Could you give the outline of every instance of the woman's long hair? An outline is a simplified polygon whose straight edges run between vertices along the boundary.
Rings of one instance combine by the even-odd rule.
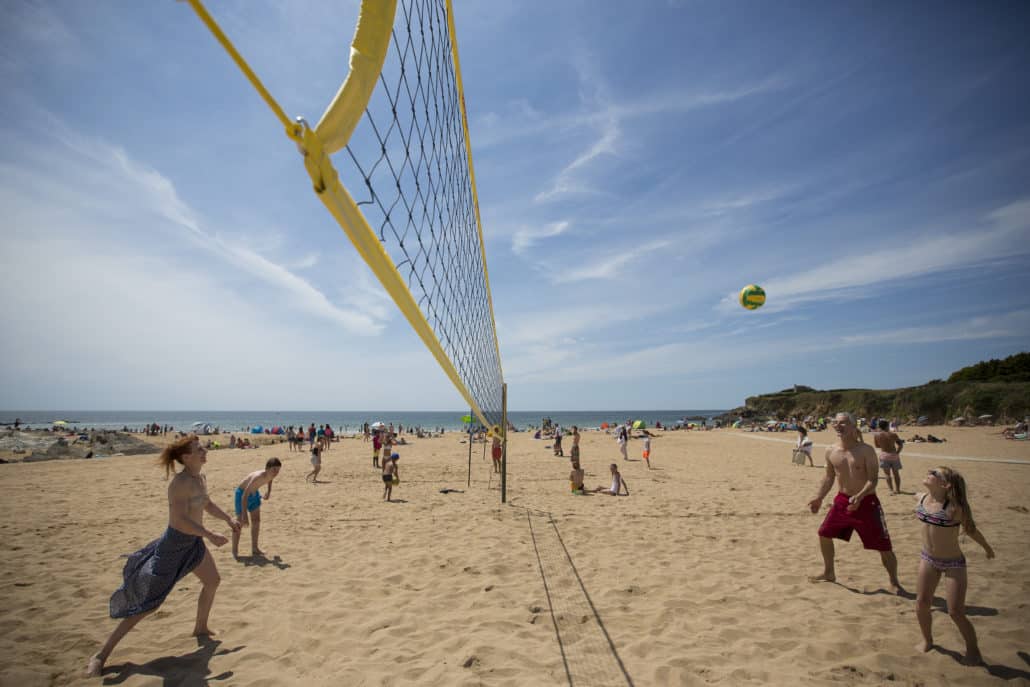
[[[183,464],[182,456],[191,452],[192,445],[194,441],[200,441],[196,435],[191,433],[174,441],[166,446],[161,453],[158,459],[158,464],[164,467],[166,474],[166,480],[174,471],[174,463]]]
[[[947,491],[949,499],[954,501],[962,510],[964,518],[963,528],[966,534],[969,534],[976,531],[976,527],[968,500],[967,493],[967,486],[963,476],[958,472],[950,468],[941,465],[939,469],[948,485]]]

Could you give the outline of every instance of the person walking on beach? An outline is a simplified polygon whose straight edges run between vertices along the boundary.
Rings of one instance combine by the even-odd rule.
[[[382,432],[376,429],[373,433],[372,443],[373,445],[372,464],[373,468],[380,468],[379,459],[382,442]]]
[[[888,572],[891,592],[899,593],[901,589],[897,576],[897,560],[893,551],[882,508],[875,493],[878,475],[876,454],[872,447],[861,442],[859,433],[852,416],[847,413],[838,413],[831,424],[839,437],[837,443],[826,450],[826,472],[818,493],[808,504],[812,513],[818,513],[824,498],[837,480],[839,490],[818,532],[824,567],[823,574],[809,578],[811,582],[835,581],[833,538],[848,541],[854,531],[859,532],[864,548],[879,551],[882,563]]]
[[[383,499],[390,503],[392,495],[392,489],[395,484],[399,482],[399,475],[397,461],[400,457],[398,453],[394,452],[388,458],[384,456],[382,471],[382,478],[384,485],[384,492]]]
[[[580,457],[580,442],[581,436],[577,426],[572,426],[572,438],[571,459],[578,461]]]
[[[813,441],[808,437],[808,433],[805,427],[797,425],[798,436],[795,451],[802,453],[806,456],[810,466],[815,467],[812,455],[813,445]],[[802,460],[800,464],[804,465]]]
[[[628,432],[625,425],[619,425],[617,432],[617,439],[620,452],[624,461],[628,460],[627,446],[628,438]]]
[[[648,433],[644,438],[643,442],[642,457],[646,463],[649,470],[651,469],[650,461],[651,449],[651,437]]]
[[[928,491],[917,495],[916,517],[921,521],[922,550],[917,583],[916,612],[923,640],[916,648],[925,653],[933,648],[932,625],[932,604],[935,591],[942,575],[945,579],[945,590],[948,613],[958,628],[966,644],[965,665],[976,665],[983,662],[979,649],[975,631],[965,612],[965,597],[968,583],[966,561],[959,545],[959,527],[983,548],[988,559],[994,558],[995,553],[975,524],[968,501],[966,484],[962,475],[946,466],[929,470],[923,484]]]
[[[89,678],[101,675],[106,661],[120,640],[141,620],[152,613],[161,605],[177,582],[190,572],[195,573],[202,583],[193,635],[204,636],[212,634],[208,626],[208,619],[220,579],[214,560],[204,545],[205,538],[218,548],[226,543],[227,537],[204,528],[203,519],[205,512],[224,521],[237,534],[241,524],[209,500],[205,476],[201,473],[208,455],[195,435],[191,434],[170,443],[162,452],[157,462],[166,469],[166,477],[174,472],[175,462],[184,466],[170,482],[167,492],[169,510],[168,527],[162,536],[128,557],[123,570],[123,584],[111,597],[109,607],[111,617],[121,620],[100,650],[89,659],[86,674]]]
[[[901,494],[899,472],[901,468],[900,453],[904,443],[896,433],[889,430],[889,422],[881,418],[877,426],[878,430],[874,434],[874,445],[880,449],[879,458],[879,466],[883,471],[889,488],[893,494]]]
[[[553,452],[555,456],[564,456],[562,445],[562,430],[560,425],[556,425],[553,444]]]
[[[273,481],[279,475],[282,464],[278,458],[273,457],[267,461],[265,469],[256,471],[247,475],[235,490],[234,499],[235,513],[242,527],[251,526],[252,556],[262,556],[263,552],[259,549],[258,542],[261,518],[260,520],[262,497],[259,489],[267,483],[267,488],[264,500],[270,499]],[[232,531],[232,554],[234,559],[238,558],[238,548],[241,535],[241,531]]]
[[[493,465],[493,473],[500,473],[501,460],[502,456],[502,449],[500,437],[494,434],[492,441],[491,454]]]
[[[317,477],[321,470],[322,464],[322,450],[320,445],[313,444],[310,452],[311,456],[310,460],[313,467],[312,471],[306,475],[305,479],[306,483],[310,479],[314,485],[318,483]]]

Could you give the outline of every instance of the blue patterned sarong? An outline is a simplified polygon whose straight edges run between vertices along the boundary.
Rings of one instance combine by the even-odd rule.
[[[176,583],[183,577],[195,569],[203,560],[206,550],[201,537],[187,534],[169,527],[161,537],[129,556],[123,571],[124,584],[110,597],[110,614],[112,618],[124,618],[155,609],[161,605]]]

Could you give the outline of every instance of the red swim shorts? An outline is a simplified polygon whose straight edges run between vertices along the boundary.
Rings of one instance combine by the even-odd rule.
[[[892,551],[892,546],[881,505],[875,494],[866,495],[855,512],[848,512],[849,496],[841,491],[836,496],[831,507],[818,531],[819,537],[834,538],[849,541],[853,531],[857,531],[865,549],[884,551]]]
[[[493,446],[491,450],[492,458],[495,460],[500,460],[502,456],[502,450],[500,446]]]

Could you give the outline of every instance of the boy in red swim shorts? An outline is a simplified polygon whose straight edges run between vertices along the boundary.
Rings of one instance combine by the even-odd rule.
[[[891,591],[898,594],[901,590],[897,577],[897,560],[893,551],[883,512],[875,493],[878,476],[878,464],[875,450],[862,441],[852,417],[847,413],[838,413],[832,423],[839,441],[826,452],[826,471],[817,496],[808,503],[813,514],[818,512],[824,499],[836,481],[840,490],[818,531],[824,567],[823,574],[809,578],[812,582],[835,581],[833,538],[849,541],[852,533],[857,530],[865,548],[880,551],[881,561],[888,573]]]

